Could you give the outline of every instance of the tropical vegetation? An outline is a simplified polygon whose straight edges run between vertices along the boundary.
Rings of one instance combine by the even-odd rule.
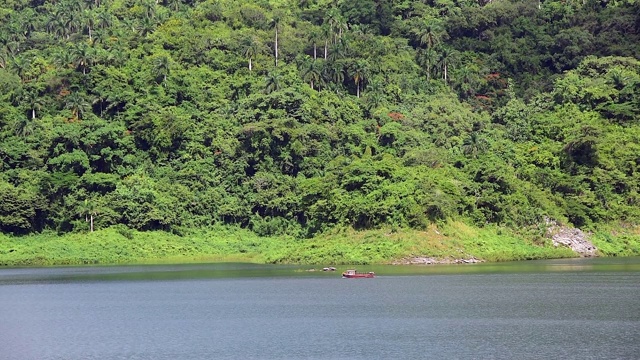
[[[544,249],[545,224],[552,221],[598,234],[604,254],[638,254],[640,203],[640,2],[629,0],[258,0],[4,0],[0,6],[0,229],[0,253],[36,247],[45,239],[72,243],[95,230],[101,237],[136,238],[134,249],[166,239],[202,239],[201,245],[214,247],[224,233],[244,234],[264,252],[259,261],[302,263],[312,244],[330,243],[333,250],[367,233],[384,243],[385,234],[395,234],[395,251],[380,250],[380,258],[359,257],[353,261],[383,261],[434,247],[409,248],[416,234],[431,228],[472,228],[471,233],[491,234],[507,248],[513,239]],[[278,250],[278,256],[266,256],[271,245],[299,249],[300,253]],[[523,258],[566,256],[553,250],[546,255],[530,255]],[[74,262],[88,260],[89,245]],[[476,255],[493,260],[491,253],[477,249]],[[229,255],[233,252],[212,249],[204,253]]]

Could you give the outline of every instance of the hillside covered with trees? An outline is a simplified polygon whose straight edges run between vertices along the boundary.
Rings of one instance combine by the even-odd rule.
[[[180,235],[192,230],[222,225],[242,228],[259,236],[288,236],[298,239],[314,238],[334,228],[419,230],[437,222],[460,221],[475,227],[500,226],[525,235],[539,234],[548,220],[589,230],[604,226],[635,227],[640,219],[640,2],[628,0],[420,0],[3,0],[0,11],[0,233],[19,235],[53,231],[59,234],[120,226],[142,231],[161,230]]]

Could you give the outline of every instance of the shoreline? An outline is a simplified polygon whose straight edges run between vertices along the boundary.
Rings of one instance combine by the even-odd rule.
[[[395,260],[389,264],[393,265],[428,265],[451,264],[474,264],[487,262],[485,260],[476,258],[472,256],[465,258],[447,258],[441,259],[430,257],[412,257],[396,260]]]
[[[466,264],[595,256],[640,256],[640,234],[630,233],[612,235],[608,232],[588,234],[589,245],[587,254],[572,249],[567,245],[549,238],[534,240],[509,232],[503,228],[475,228],[460,222],[452,222],[419,230],[390,231],[386,229],[359,231],[351,229],[340,229],[309,239],[299,239],[285,236],[273,237],[261,237],[243,228],[217,227],[195,231],[191,234],[181,236],[164,232],[141,232],[113,227],[89,233],[73,233],[61,235],[50,233],[18,237],[0,234],[0,267],[22,267],[88,265],[179,264],[222,262],[241,262],[263,264],[317,265],[322,264],[343,265],[409,265]],[[588,235],[579,232],[581,241],[572,242],[584,247]],[[565,237],[567,232],[557,232]]]

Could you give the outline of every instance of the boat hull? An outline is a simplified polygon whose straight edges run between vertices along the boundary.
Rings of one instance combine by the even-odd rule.
[[[343,273],[342,276],[344,278],[374,278],[374,273],[363,273],[351,274]]]

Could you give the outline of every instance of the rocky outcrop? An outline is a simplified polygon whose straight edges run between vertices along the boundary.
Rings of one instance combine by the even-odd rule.
[[[554,221],[547,219],[547,237],[550,237],[555,247],[562,246],[571,248],[575,252],[584,257],[590,257],[597,256],[597,248],[588,239],[588,235],[579,229],[566,226],[560,226]]]
[[[392,265],[420,265],[443,264],[470,264],[484,262],[484,260],[481,260],[474,257],[451,259],[450,258],[440,259],[430,257],[410,257],[408,258],[404,258],[393,262]]]

